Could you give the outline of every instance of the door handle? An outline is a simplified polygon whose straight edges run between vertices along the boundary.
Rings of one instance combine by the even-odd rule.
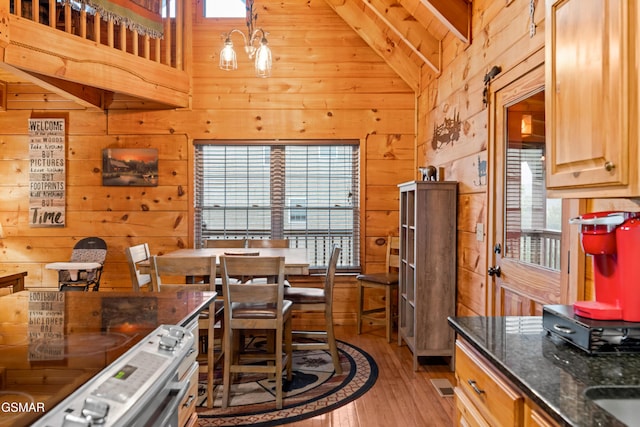
[[[488,272],[489,275],[492,276],[500,277],[501,275],[501,270],[500,266],[491,266],[493,267],[489,267]]]

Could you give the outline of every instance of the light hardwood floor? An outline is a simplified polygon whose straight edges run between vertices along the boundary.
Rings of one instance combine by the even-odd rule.
[[[337,338],[361,348],[371,355],[378,365],[379,373],[376,383],[370,390],[358,399],[332,412],[288,425],[298,427],[383,427],[430,427],[453,426],[454,412],[453,397],[441,397],[429,379],[446,378],[454,385],[454,377],[447,360],[435,358],[425,359],[417,372],[413,372],[411,354],[407,346],[398,347],[395,333],[391,343],[387,343],[384,327],[363,326],[363,333],[357,336],[355,326],[340,326],[335,328]]]

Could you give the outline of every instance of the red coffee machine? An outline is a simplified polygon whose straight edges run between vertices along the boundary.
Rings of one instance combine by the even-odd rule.
[[[581,225],[582,245],[584,252],[592,256],[595,288],[595,301],[576,301],[573,307],[575,315],[598,320],[621,320],[629,322],[640,322],[640,212],[614,212],[606,211],[585,214],[571,219],[569,223]]]

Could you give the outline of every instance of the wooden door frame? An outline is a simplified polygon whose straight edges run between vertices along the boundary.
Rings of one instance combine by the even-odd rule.
[[[494,279],[487,272],[489,265],[495,265],[496,259],[493,249],[496,242],[496,218],[503,212],[497,212],[496,199],[497,184],[502,181],[496,178],[497,166],[497,144],[504,142],[497,140],[498,131],[496,126],[497,120],[497,93],[538,67],[544,67],[545,53],[543,46],[509,70],[505,70],[494,79],[491,84],[491,92],[488,110],[488,154],[487,209],[488,213],[486,254],[485,279],[485,313],[489,316],[496,316],[496,304],[495,300],[496,286]],[[567,233],[562,234],[561,242],[562,252],[560,278],[561,293],[561,304],[569,304],[584,296],[585,257],[579,248],[579,233],[576,227],[570,227]],[[563,203],[563,223],[569,218],[585,211],[586,204],[584,200],[568,200]]]

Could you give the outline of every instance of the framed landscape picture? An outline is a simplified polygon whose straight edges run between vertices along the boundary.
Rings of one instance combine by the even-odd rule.
[[[108,148],[103,150],[103,186],[158,186],[158,156],[157,149],[150,149]]]

